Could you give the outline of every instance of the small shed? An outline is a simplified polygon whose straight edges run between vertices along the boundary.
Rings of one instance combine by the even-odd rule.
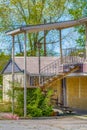
[[[26,83],[27,81],[26,85],[27,83],[27,88],[34,88],[38,87],[39,83],[39,77],[40,75],[40,83],[42,83],[47,76],[48,78],[48,75],[44,74],[39,75],[39,70],[38,67],[39,69],[38,65],[39,67],[38,61],[38,57],[27,57],[27,79]],[[8,101],[9,99],[8,94],[7,94],[10,89],[11,89],[12,83],[12,60],[10,59],[6,65],[2,72],[3,76],[3,101]],[[23,89],[24,85],[24,67],[23,65],[24,57],[15,57],[14,70],[15,74],[14,75],[14,82],[18,83],[16,82],[20,83],[20,87],[22,87]],[[41,67],[42,69],[48,65],[52,63],[56,60],[58,60],[58,57],[42,57],[40,58],[41,62]],[[53,76],[51,75],[53,74],[49,75],[49,77]]]

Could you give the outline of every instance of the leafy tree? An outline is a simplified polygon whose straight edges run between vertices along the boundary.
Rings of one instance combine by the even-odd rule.
[[[85,17],[87,17],[87,0],[69,0],[69,5],[68,9],[70,16],[71,14],[72,19],[77,19]],[[77,45],[81,46],[85,46],[85,34],[84,36],[85,32],[85,27],[83,26],[79,26],[74,29],[79,33],[79,36],[77,40]]]
[[[0,55],[0,72],[1,73],[2,70],[8,61],[10,57],[9,55],[4,55],[6,54],[2,53]],[[0,84],[2,84],[2,76],[0,73],[0,79]]]
[[[13,29],[20,26],[16,26],[19,25],[33,25],[40,24],[44,23],[44,19],[46,19],[46,22],[57,22],[58,20],[62,15],[65,9],[65,6],[66,0],[24,0],[26,1],[20,0],[5,0],[1,2],[0,7],[0,13],[1,11],[0,20],[1,18],[0,22],[3,28],[1,29],[4,30]],[[32,34],[28,34],[28,44],[27,46],[30,53],[30,55],[36,55],[37,51],[37,47],[36,43],[39,42],[45,43],[44,42],[44,34],[42,33],[34,33]],[[21,42],[19,42],[22,41],[18,36],[17,41],[19,44],[20,52],[22,51],[21,46]],[[46,31],[45,34],[46,35],[50,32],[48,31]],[[46,51],[46,47],[44,50]],[[43,46],[42,48],[44,48]],[[44,53],[46,53],[45,51]]]

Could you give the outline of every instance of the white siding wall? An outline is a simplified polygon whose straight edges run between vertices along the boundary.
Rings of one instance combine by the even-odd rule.
[[[12,75],[10,74],[7,74],[3,75],[3,101],[7,101],[11,100],[8,95],[9,94],[7,94],[10,89],[11,91],[11,89]],[[23,87],[24,82],[23,78],[23,76],[24,78],[23,73],[16,73],[14,77],[16,79],[14,80],[18,82],[22,85],[20,86]]]

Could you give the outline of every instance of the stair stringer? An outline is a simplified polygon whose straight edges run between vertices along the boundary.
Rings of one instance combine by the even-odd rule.
[[[45,81],[43,85],[40,85],[38,86],[44,89],[50,87],[54,84],[59,80],[61,80],[66,77],[70,74],[80,69],[79,65],[74,66],[76,67],[70,69],[70,71],[66,72],[58,73],[60,74],[53,76],[50,80],[50,78],[46,81]]]
[[[69,72],[64,72],[54,76],[50,82],[50,79],[47,81],[48,82],[43,85],[43,90],[42,88],[43,92],[45,90],[47,90],[47,88],[50,88],[56,85],[53,84],[56,84],[58,80],[61,80],[66,77],[70,74],[80,69],[80,67],[81,66],[77,65],[73,68],[71,68]],[[58,115],[62,113],[63,114],[69,114],[74,112],[72,108],[67,106],[64,106],[64,104],[58,101],[58,96],[56,100],[55,98],[55,96],[54,94],[54,98],[51,99],[51,104],[53,99],[54,100],[57,101],[57,104],[53,105],[54,107],[53,106],[53,111],[54,111],[57,110],[55,111],[59,114]],[[53,95],[52,94],[52,96],[53,96]],[[53,102],[53,104],[54,104],[54,103]],[[56,105],[56,106],[55,107],[55,105]],[[61,111],[61,112],[60,113],[60,111]]]

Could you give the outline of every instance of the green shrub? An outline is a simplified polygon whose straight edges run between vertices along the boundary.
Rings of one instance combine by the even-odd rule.
[[[15,105],[14,112],[20,116],[23,116],[24,110],[23,112],[24,104],[24,97],[23,90],[18,90],[18,89],[14,91],[15,93],[14,92],[15,101]]]
[[[27,112],[29,113],[27,113],[29,117],[38,117],[42,116],[42,110],[39,108],[34,104],[35,105],[28,104],[27,107]]]
[[[27,116],[32,117],[47,116],[51,115],[52,111],[52,106],[50,102],[50,98],[52,94],[52,90],[48,90],[46,94],[43,93],[40,88],[28,88],[27,91],[27,107],[26,105],[27,109]],[[15,100],[14,105],[14,113],[20,115],[18,116],[23,116],[24,114],[24,90],[20,85],[20,84],[15,82],[14,85],[15,86],[17,87],[14,87],[14,102]],[[10,90],[9,89],[8,94],[9,98],[12,98],[13,94],[12,96],[12,91]]]
[[[50,103],[50,97],[52,93],[51,89],[50,91],[49,89],[46,95],[42,93],[41,89],[40,88],[36,88],[34,89],[27,89],[27,116],[32,117],[48,116],[50,116],[52,111],[52,107]],[[23,90],[18,90],[18,89],[16,90],[15,88],[15,101],[16,99],[15,106],[15,113],[19,115],[19,116],[23,116],[24,100],[24,95]]]
[[[11,112],[11,103],[9,102],[5,102],[7,103],[0,103],[0,112]]]
[[[50,103],[50,98],[51,94],[52,94],[50,90],[49,90],[47,94],[45,95],[42,93],[40,88],[36,88],[38,89],[30,90],[29,89],[30,92],[28,92],[28,97],[27,102],[28,100],[27,111],[29,116],[49,116],[52,111],[52,107]],[[30,94],[31,90],[33,92]]]

